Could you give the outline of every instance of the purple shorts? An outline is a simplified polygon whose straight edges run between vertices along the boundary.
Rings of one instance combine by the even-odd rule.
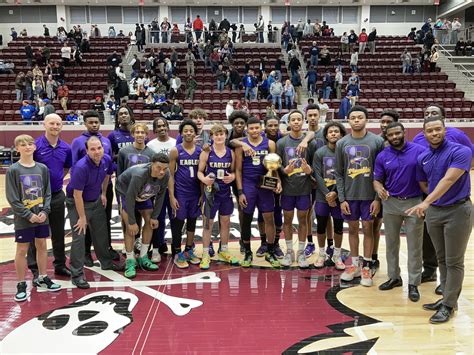
[[[308,210],[311,208],[311,195],[297,196],[288,196],[282,195],[281,198],[281,208],[285,211],[293,211],[296,207],[296,209],[301,211]]]
[[[273,193],[272,190],[254,187],[250,187],[243,185],[243,192],[247,200],[247,207],[243,209],[243,212],[247,214],[253,214],[256,206],[261,213],[274,212],[275,204]]]
[[[370,206],[372,202],[373,201],[362,201],[357,200],[353,201],[348,201],[351,213],[352,214],[348,215],[342,214],[343,218],[347,221],[356,221],[360,220],[365,221],[372,221],[373,217],[370,213]]]
[[[234,209],[234,205],[231,194],[229,193],[228,195],[224,196],[216,194],[213,205],[210,212],[210,219],[214,219],[218,211],[221,216],[224,216],[231,215]]]
[[[34,242],[35,237],[36,238],[45,238],[49,237],[50,233],[50,230],[49,225],[38,225],[36,226],[19,230],[15,230],[15,242],[20,243],[27,243]]]
[[[139,211],[144,210],[153,210],[153,203],[151,199],[148,199],[148,200],[140,202],[136,201],[135,204],[135,210]],[[126,205],[126,202],[125,197],[121,197],[121,209],[128,213]]]
[[[188,218],[196,218],[200,216],[199,196],[196,197],[192,196],[193,197],[176,196],[179,205],[179,209],[176,212],[175,218],[180,220],[184,220]]]
[[[320,202],[316,202],[315,205],[315,212],[317,216],[326,217],[330,216],[330,215],[335,219],[343,219],[342,213],[340,208],[340,204],[338,203],[336,207],[330,207],[328,203]]]

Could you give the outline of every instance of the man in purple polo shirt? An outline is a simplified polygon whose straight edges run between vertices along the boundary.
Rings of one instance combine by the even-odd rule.
[[[50,114],[45,117],[43,124],[45,128],[45,134],[35,140],[36,148],[34,155],[34,161],[45,164],[48,168],[50,176],[51,190],[52,195],[51,200],[51,210],[49,216],[49,223],[51,230],[51,236],[54,259],[53,265],[54,265],[55,274],[70,277],[71,275],[66,265],[66,261],[64,239],[64,232],[65,210],[64,205],[65,199],[65,195],[63,191],[63,180],[72,164],[71,147],[59,138],[62,128],[62,120],[60,116],[56,114]],[[36,249],[34,243],[30,243],[28,254],[28,266],[37,279],[38,267],[36,261]]]
[[[446,140],[446,128],[443,120],[439,117],[430,117],[424,120],[424,133],[427,140],[430,144],[430,149],[420,155],[418,159],[417,179],[423,192],[428,195],[423,202],[407,210],[407,215],[415,214],[419,217],[425,216],[427,228],[436,251],[440,272],[441,289],[443,290],[443,298],[434,303],[422,305],[425,310],[437,311],[430,319],[431,323],[435,324],[447,322],[452,316],[461,292],[464,275],[464,256],[472,228],[472,204],[470,200],[470,177],[469,172],[471,167],[472,151],[466,147]]]
[[[400,236],[401,226],[405,222],[408,256],[408,296],[411,301],[416,302],[421,298],[417,287],[421,283],[422,261],[422,248],[423,220],[415,216],[407,216],[405,211],[421,202],[422,191],[416,182],[417,157],[425,151],[425,147],[405,141],[405,128],[400,122],[392,122],[386,128],[384,134],[389,144],[376,158],[374,172],[374,188],[382,201],[385,232],[387,265],[389,280],[379,286],[379,290],[386,291],[402,285],[399,263]]]
[[[83,270],[85,259],[84,251],[85,235],[87,226],[90,232],[96,255],[101,264],[101,268],[105,270],[117,270],[118,268],[113,264],[108,245],[105,207],[107,202],[105,196],[110,176],[113,172],[112,158],[105,154],[100,137],[92,136],[85,142],[87,155],[80,159],[72,168],[70,182],[67,187],[67,196],[66,203],[72,229],[72,239],[70,259],[70,267],[73,284],[82,289],[91,287],[85,279]]]
[[[99,115],[96,110],[89,110],[84,115],[84,124],[87,130],[80,136],[74,139],[71,144],[72,154],[72,162],[74,166],[83,156],[87,155],[85,143],[91,136],[97,136],[100,140],[105,154],[113,158],[112,148],[109,139],[101,135],[100,130],[101,125]],[[110,223],[113,198],[113,189],[111,181],[107,188],[106,196],[107,200],[106,210],[107,218],[106,222],[109,242],[109,248],[114,259],[120,256],[111,248],[111,232]],[[93,266],[93,260],[91,254],[91,247],[92,243],[89,231],[86,234],[85,248],[86,260],[85,264],[89,267]]]
[[[438,266],[435,250],[427,230],[426,223],[425,224],[423,238],[423,265],[422,282],[429,282],[437,280],[436,270]],[[446,127],[446,132],[445,139],[449,141],[461,144],[471,149],[473,157],[474,156],[474,152],[472,143],[467,135],[459,129],[451,127]],[[435,104],[431,104],[425,109],[424,114],[425,118],[435,117],[444,120],[446,117],[445,111],[442,106]],[[414,137],[413,142],[428,148],[431,146],[426,138],[423,131],[420,132]],[[443,294],[440,286],[438,286],[434,292],[439,295]]]

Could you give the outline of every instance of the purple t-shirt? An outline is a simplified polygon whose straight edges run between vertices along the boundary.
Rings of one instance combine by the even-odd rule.
[[[119,150],[124,147],[133,144],[134,140],[134,139],[131,135],[130,131],[121,129],[120,128],[113,131],[109,134],[107,138],[108,138],[111,144],[111,148],[114,155],[118,154]]]
[[[87,155],[86,148],[86,141],[92,136],[89,132],[85,132],[80,136],[73,140],[71,145],[72,155],[72,162],[74,166],[81,158]],[[104,153],[112,158],[113,156],[111,144],[108,138],[104,137],[99,133],[96,135],[101,141],[104,149]]]
[[[407,141],[402,149],[398,150],[390,146],[387,147],[378,154],[376,158],[374,172],[374,179],[383,183],[390,196],[404,198],[409,198],[421,196],[422,192],[416,179],[416,175],[418,156],[427,149],[422,146]]]
[[[174,176],[175,186],[175,197],[190,198],[197,198],[201,195],[200,182],[197,176],[200,155],[202,151],[201,146],[195,146],[194,154],[189,154],[182,146],[180,143],[176,147],[178,154],[178,158],[176,162],[176,171]]]
[[[55,147],[51,146],[45,136],[41,136],[35,140],[36,148],[34,155],[34,160],[47,166],[50,174],[51,192],[54,193],[61,191],[63,187],[64,169],[69,169],[72,164],[72,155],[70,146],[65,142],[59,139],[57,144]]]
[[[96,165],[87,155],[79,160],[72,168],[70,181],[66,189],[67,197],[73,198],[73,194],[74,190],[78,190],[83,191],[83,200],[86,202],[90,202],[95,201],[99,198],[102,191],[102,184],[106,176],[113,174],[113,164],[111,156],[105,155],[101,160],[99,165]]]
[[[469,137],[461,130],[457,128],[451,127],[446,127],[446,134],[445,139],[449,141],[463,145],[471,149],[471,153],[474,157],[474,147]],[[419,132],[413,139],[413,143],[421,145],[427,148],[431,147],[429,143],[426,139],[423,132]]]
[[[447,206],[455,203],[470,196],[470,177],[469,173],[471,165],[472,155],[471,150],[462,145],[451,142],[445,139],[441,146],[435,149],[431,148],[422,153],[418,159],[417,171],[416,176],[418,181],[427,181],[429,194],[433,191],[444,176],[449,168],[457,168],[466,171],[450,188],[443,196],[432,204],[435,206]]]

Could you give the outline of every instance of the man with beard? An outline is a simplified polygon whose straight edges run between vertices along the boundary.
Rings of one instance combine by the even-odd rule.
[[[428,194],[424,201],[406,211],[408,215],[415,214],[420,218],[424,216],[430,237],[435,248],[440,271],[440,286],[443,291],[443,298],[434,303],[424,305],[423,309],[437,311],[430,319],[430,323],[437,324],[449,321],[457,305],[457,301],[461,292],[464,275],[464,257],[472,228],[472,204],[470,200],[470,172],[472,157],[472,151],[466,147],[452,142],[446,139],[446,129],[443,118],[437,117],[430,117],[425,119],[423,128],[426,139],[430,144],[430,148],[419,156],[418,161],[417,179],[423,192]]]
[[[403,284],[400,274],[399,259],[401,225],[405,223],[408,257],[408,296],[411,301],[416,302],[420,299],[418,287],[421,282],[422,260],[423,220],[415,216],[408,216],[405,211],[421,202],[422,191],[416,181],[417,157],[426,150],[423,146],[405,141],[405,128],[400,122],[392,122],[385,128],[385,136],[389,144],[376,158],[374,172],[374,188],[382,201],[385,232],[387,268],[389,280],[379,286],[382,291],[390,290]]]
[[[135,123],[133,116],[133,111],[129,107],[125,105],[121,105],[117,112],[117,116],[114,130],[107,137],[110,141],[114,159],[116,161],[120,149],[124,147],[132,144],[134,140],[131,135],[130,130],[131,126]]]
[[[121,216],[126,226],[125,241],[127,256],[125,271],[125,277],[133,279],[136,275],[136,262],[133,250],[136,235],[140,229],[135,219],[135,209],[139,210],[145,222],[143,229],[142,242],[138,264],[141,269],[148,271],[157,271],[159,267],[148,258],[148,250],[152,235],[152,229],[158,228],[158,216],[162,208],[169,179],[169,159],[167,155],[162,153],[153,155],[150,163],[137,165],[128,169],[117,178],[116,190],[121,206]]]
[[[352,132],[337,142],[336,147],[336,175],[338,195],[341,205],[341,210],[349,226],[349,239],[352,265],[346,268],[340,279],[344,281],[351,281],[356,277],[362,276],[361,285],[369,287],[373,285],[371,272],[373,244],[373,218],[379,213],[380,203],[373,187],[373,168],[377,154],[384,148],[383,139],[367,130],[368,113],[365,107],[355,106],[347,113]],[[359,223],[361,219],[364,237],[363,248],[363,258],[362,271],[359,265]]]
[[[202,151],[201,147],[195,144],[195,140],[197,129],[197,125],[191,120],[184,120],[179,127],[179,133],[183,138],[183,142],[170,150],[170,171],[169,192],[170,202],[173,212],[174,217],[171,221],[172,243],[172,254],[174,258],[174,264],[179,268],[187,268],[190,263],[194,265],[199,264],[201,260],[193,253],[193,246],[197,219],[200,214],[200,207],[202,195],[200,182],[197,176],[200,155]],[[187,235],[184,253],[181,250],[182,232],[185,221]]]

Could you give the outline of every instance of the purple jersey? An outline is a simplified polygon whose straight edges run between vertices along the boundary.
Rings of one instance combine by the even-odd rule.
[[[107,138],[108,138],[111,144],[111,146],[113,154],[117,155],[120,149],[126,146],[133,144],[134,140],[134,139],[131,135],[130,131],[121,129],[116,129],[109,134]]]
[[[219,157],[215,152],[212,146],[208,159],[207,164],[206,175],[213,173],[215,174],[220,190],[218,194],[221,195],[225,195],[230,194],[230,188],[231,184],[224,184],[223,177],[231,173],[232,159],[232,150],[228,147],[226,147],[226,152],[223,157]]]
[[[202,150],[200,146],[196,146],[194,151],[191,155],[183,148],[182,144],[178,144],[176,148],[178,152],[178,158],[176,162],[176,171],[174,176],[175,182],[175,195],[186,198],[189,197],[198,197],[201,193],[199,180],[197,176],[200,154]]]
[[[266,174],[267,171],[263,164],[263,160],[265,156],[269,154],[269,141],[267,138],[263,138],[262,142],[255,146],[251,143],[248,138],[244,138],[243,142],[250,146],[255,152],[255,156],[244,156],[242,164],[242,180],[244,185],[250,185],[255,186],[258,182],[261,176]]]

